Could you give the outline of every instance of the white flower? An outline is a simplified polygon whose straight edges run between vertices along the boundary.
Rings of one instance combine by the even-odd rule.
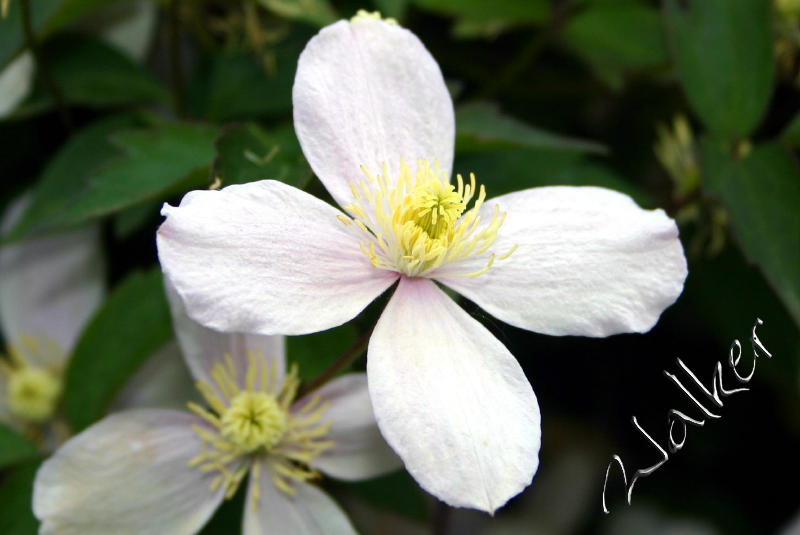
[[[29,239],[0,247],[0,326],[6,342],[7,358],[0,358],[0,422],[13,426],[48,449],[65,436],[67,428],[53,420],[62,388],[62,377],[67,358],[80,332],[103,298],[104,292],[104,268],[98,227],[91,227]],[[6,233],[20,217],[26,205],[25,199],[15,202],[3,217],[2,234]]]
[[[452,505],[493,511],[530,483],[539,463],[540,419],[536,398],[520,366],[502,343],[452,301],[433,281],[444,283],[508,324],[546,334],[595,336],[648,331],[681,292],[687,271],[676,225],[662,210],[643,211],[628,196],[595,186],[533,188],[485,201],[485,190],[471,179],[449,183],[454,141],[454,110],[438,65],[414,34],[394,24],[364,16],[325,27],[309,42],[299,60],[293,93],[295,128],[308,162],[345,213],[306,193],[273,180],[186,194],[179,207],[164,206],[165,221],[157,234],[160,261],[195,321],[222,331],[301,334],[327,329],[350,320],[397,280],[399,284],[375,328],[368,349],[369,390],[380,430],[414,477],[428,491]]]
[[[112,414],[68,441],[41,467],[34,484],[33,511],[42,522],[41,535],[191,535],[200,530],[225,497],[231,497],[249,472],[243,531],[244,535],[356,535],[352,525],[334,501],[310,482],[320,472],[345,480],[368,478],[397,468],[401,463],[380,436],[373,417],[364,374],[351,374],[339,377],[308,396],[296,399],[298,381],[296,369],[286,372],[283,337],[217,333],[190,321],[170,292],[176,330],[185,358],[209,407],[190,402],[191,412],[162,409],[141,409]]]

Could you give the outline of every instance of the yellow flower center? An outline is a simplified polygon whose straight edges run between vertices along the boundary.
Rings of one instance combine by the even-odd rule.
[[[51,417],[55,410],[61,390],[61,384],[58,378],[46,369],[27,366],[12,371],[8,380],[8,402],[11,412],[20,419],[38,423],[45,421]]]
[[[247,473],[252,470],[254,507],[258,502],[260,495],[259,479],[262,465],[271,469],[273,485],[289,494],[295,494],[291,481],[308,481],[320,475],[308,466],[312,460],[334,444],[326,439],[331,425],[321,420],[328,407],[317,394],[300,406],[294,401],[300,383],[296,365],[283,378],[279,372],[277,359],[273,359],[270,364],[262,353],[249,352],[247,370],[238,370],[230,355],[226,355],[223,362],[217,363],[211,371],[212,383],[197,381],[197,387],[208,404],[208,409],[192,402],[188,404],[190,410],[204,419],[211,427],[197,425],[193,428],[204,443],[204,450],[189,462],[189,466],[205,471],[218,471],[218,476],[211,482],[211,490],[215,491],[221,486],[225,487],[227,499],[232,497]]]
[[[339,216],[339,220],[359,234],[361,249],[375,267],[399,272],[412,277],[459,276],[475,277],[489,270],[496,260],[504,260],[515,250],[516,245],[498,256],[491,250],[506,216],[496,204],[494,209],[481,211],[486,195],[484,186],[477,188],[474,174],[470,174],[470,181],[466,185],[461,175],[457,175],[457,185],[451,185],[437,164],[431,166],[426,160],[419,160],[416,173],[412,174],[407,165],[401,161],[399,177],[391,181],[386,165],[382,165],[382,173],[374,177],[363,165],[364,181],[349,184],[355,200],[345,208],[351,217]],[[475,270],[475,259],[482,267]],[[468,204],[473,201],[473,206],[468,209]]]
[[[264,392],[245,392],[240,393],[232,400],[231,404],[222,415],[222,434],[244,451],[251,452],[259,448],[269,450],[279,442],[285,433],[287,425],[287,416],[274,397]]]
[[[6,381],[6,402],[13,417],[23,423],[39,424],[51,419],[57,407],[62,388],[61,367],[63,360],[63,353],[56,343],[44,336],[33,336],[24,334],[8,346],[8,359],[0,358],[0,380]]]

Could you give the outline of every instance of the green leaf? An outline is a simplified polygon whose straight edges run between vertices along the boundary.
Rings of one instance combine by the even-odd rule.
[[[312,34],[307,28],[297,27],[285,41],[264,52],[261,57],[247,53],[237,53],[218,55],[205,58],[193,77],[188,93],[188,98],[195,115],[216,121],[251,120],[255,117],[272,117],[291,112],[291,92],[299,54]]]
[[[798,114],[784,130],[781,135],[781,139],[791,147],[796,148],[800,147],[800,114]]]
[[[257,0],[261,5],[284,18],[303,21],[321,27],[332,23],[337,20],[337,16],[330,3],[326,0]]]
[[[384,17],[391,17],[401,21],[406,11],[409,1],[410,0],[374,0],[375,7],[379,10]]]
[[[494,0],[490,2],[485,0],[413,0],[414,4],[425,9],[446,15],[453,15],[478,20],[511,20],[519,23],[542,22],[547,20],[550,14],[550,2],[546,0]]]
[[[313,175],[305,160],[291,125],[266,131],[254,123],[233,126],[226,130],[216,143],[218,155],[213,173],[221,179],[223,185],[237,184],[266,179],[278,180],[299,188],[303,189]]]
[[[113,157],[120,154],[120,150],[110,143],[110,136],[114,133],[126,128],[131,128],[142,124],[142,118],[136,114],[119,114],[91,124],[72,136],[48,164],[33,191],[30,203],[17,225],[8,235],[8,241],[16,239],[29,232],[42,221],[62,212],[65,207],[65,200],[75,197],[75,189],[80,181],[80,177],[89,175]]]
[[[32,458],[37,455],[37,451],[34,445],[16,431],[5,425],[0,424],[0,469]]]
[[[720,141],[708,137],[702,144],[704,187],[708,193],[722,200],[729,212],[733,227],[739,242],[747,257],[760,268],[799,326],[800,324],[800,219],[796,215],[800,200],[800,169],[787,151],[776,143],[768,143],[754,149],[742,159],[735,159]]]
[[[380,510],[389,511],[412,519],[426,521],[429,515],[424,496],[419,486],[404,469],[387,475],[365,481],[355,482],[336,482],[334,488],[350,492],[363,499]]]
[[[460,153],[472,152],[514,147],[590,153],[605,153],[606,149],[601,144],[554,134],[526,124],[512,117],[502,114],[496,106],[481,102],[460,106],[456,111],[456,150]]]
[[[653,8],[636,1],[626,1],[618,0],[613,2],[594,1],[590,3],[570,20],[562,31],[564,42],[588,63],[600,77],[614,86],[619,86],[624,76],[631,71],[657,66],[667,62],[667,56],[659,13]]]
[[[316,378],[356,342],[357,336],[355,328],[351,325],[345,325],[329,330],[305,336],[287,337],[287,353],[289,361],[298,365],[300,376],[303,381],[308,381]]]
[[[46,173],[42,184],[37,190],[47,188],[48,195],[41,199],[33,215],[34,205],[31,206],[9,239],[14,239],[26,234],[51,230],[81,223],[116,212],[143,202],[167,198],[171,195],[201,185],[207,178],[209,167],[215,155],[214,142],[219,130],[209,125],[174,122],[151,128],[121,131],[112,136],[112,144],[120,149],[122,154],[105,162],[92,172]],[[49,182],[45,187],[44,180]]]
[[[135,272],[122,282],[109,297],[91,321],[79,339],[72,354],[66,371],[63,401],[65,415],[74,432],[78,432],[102,417],[118,391],[146,360],[171,339],[172,333],[170,313],[164,292],[161,272],[157,268],[147,272]]]
[[[512,149],[500,149],[490,152],[457,154],[453,173],[460,173],[465,176],[473,171],[479,184],[485,185],[488,199],[507,193],[536,186],[553,185],[553,177],[560,175],[580,162],[580,154],[574,152],[516,148]]]
[[[772,91],[774,67],[770,2],[763,0],[705,0],[688,2],[689,8],[683,8],[678,0],[666,0],[664,11],[668,35],[677,69],[689,101],[694,110],[712,132],[728,139],[745,138],[759,124],[766,110]]]
[[[0,484],[0,532],[4,535],[38,535],[39,524],[33,514],[32,507],[33,483],[41,461],[37,459],[16,467],[7,473]]]
[[[43,48],[42,53],[54,82],[58,86],[67,102],[92,107],[105,107],[118,106],[136,103],[146,103],[167,100],[168,94],[145,69],[122,52],[96,38],[86,36],[68,35],[51,40]],[[45,88],[41,86],[24,106],[34,110],[42,110],[53,105],[52,95]]]

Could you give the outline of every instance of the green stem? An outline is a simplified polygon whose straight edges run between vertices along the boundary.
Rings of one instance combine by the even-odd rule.
[[[497,77],[493,77],[492,81],[480,92],[479,97],[483,99],[489,99],[502,89],[512,84],[540,54],[549,43],[559,32],[571,13],[573,8],[571,1],[567,0],[558,5],[554,10],[550,21],[545,28],[538,32]]]
[[[171,83],[173,91],[174,104],[176,113],[179,117],[185,117],[185,90],[184,86],[180,36],[180,0],[172,0],[169,2],[168,23],[168,30]]]
[[[31,51],[40,77],[43,83],[52,95],[62,122],[64,126],[67,130],[72,130],[72,125],[71,116],[62,92],[51,76],[41,53],[33,28],[31,10],[31,0],[21,0],[21,15],[26,47]]]
[[[364,352],[367,346],[374,327],[365,333],[347,350],[322,373],[314,379],[301,387],[297,397],[299,399],[307,395],[320,388],[354,363]]]

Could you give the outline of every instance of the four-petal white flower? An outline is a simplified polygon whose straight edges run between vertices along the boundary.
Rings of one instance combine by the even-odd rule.
[[[192,535],[201,529],[225,497],[231,497],[249,472],[243,527],[244,535],[356,535],[348,519],[332,499],[308,481],[320,472],[346,481],[368,478],[399,468],[400,461],[383,440],[374,421],[364,374],[356,373],[338,377],[312,394],[295,399],[298,385],[296,371],[286,371],[283,337],[216,333],[197,324],[186,316],[180,303],[168,288],[176,333],[188,365],[208,406],[190,403],[191,412],[162,409],[139,409],[112,414],[71,439],[41,466],[34,484],[33,509],[42,524],[42,535]]]
[[[399,279],[399,284],[371,335],[368,353],[369,390],[380,430],[421,486],[449,504],[493,511],[530,483],[539,463],[540,419],[537,400],[520,366],[502,343],[447,296],[434,281],[447,285],[499,319],[517,327],[551,335],[603,336],[649,330],[682,290],[687,270],[676,224],[660,210],[644,211],[625,195],[597,187],[550,187],[529,189],[488,200],[473,178],[449,182],[455,132],[453,106],[438,65],[414,34],[395,24],[367,16],[324,27],[309,43],[300,57],[293,92],[295,129],[308,162],[344,212],[298,189],[270,180],[187,194],[178,207],[165,206],[157,239],[160,261],[193,319],[214,329],[272,334],[303,334],[331,328],[350,320]]]

